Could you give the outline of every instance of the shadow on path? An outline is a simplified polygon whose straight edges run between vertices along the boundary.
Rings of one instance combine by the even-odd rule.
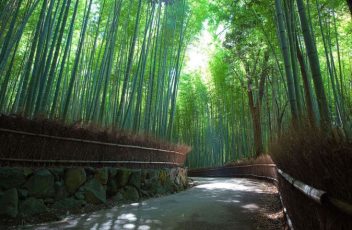
[[[76,216],[71,216],[62,221],[34,226],[29,226],[23,229],[132,229],[140,230],[157,229],[219,229],[223,230],[230,229],[280,229],[281,224],[280,221],[276,224],[268,226],[262,223],[264,218],[270,221],[282,210],[280,206],[269,204],[276,201],[278,195],[272,192],[267,188],[274,186],[269,183],[250,179],[236,178],[193,178],[198,185],[186,191],[180,193],[131,204],[114,207],[114,208]]]

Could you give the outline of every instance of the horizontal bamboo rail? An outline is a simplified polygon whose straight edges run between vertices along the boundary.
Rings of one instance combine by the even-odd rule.
[[[183,153],[171,150],[168,150],[153,148],[139,146],[120,144],[114,143],[110,143],[97,141],[87,140],[75,138],[62,137],[56,136],[52,136],[44,134],[39,134],[28,132],[13,130],[8,129],[0,128],[0,132],[4,132],[16,134],[30,136],[39,137],[57,140],[69,141],[76,142],[92,144],[110,146],[125,148],[137,149],[154,151],[161,152],[172,153],[180,155],[185,155]]]
[[[278,169],[278,173],[287,181],[297,189],[303,193],[311,199],[316,202],[322,204],[324,203],[326,198],[327,194],[326,192],[315,188],[308,185],[298,180],[283,172],[282,170]]]
[[[0,161],[16,162],[20,162],[39,163],[58,164],[101,164],[105,165],[110,164],[108,165],[128,164],[142,164],[171,165],[180,166],[182,165],[177,163],[171,162],[158,162],[138,161],[93,161],[73,160],[38,160],[24,159],[4,158],[0,158]]]
[[[322,205],[328,206],[330,205],[332,206],[341,212],[345,214],[350,215],[352,216],[352,205],[345,201],[340,200],[335,198],[331,196],[325,191],[317,189],[302,182],[298,180],[283,172],[282,170],[278,169],[278,173],[288,182],[305,195],[312,200]]]

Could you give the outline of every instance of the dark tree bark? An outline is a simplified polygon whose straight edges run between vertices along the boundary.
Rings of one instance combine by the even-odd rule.
[[[251,89],[251,83],[249,83],[248,86],[248,92],[247,90],[248,95],[250,111],[252,116],[253,127],[254,139],[255,150],[256,156],[258,156],[262,154],[263,150],[262,137],[262,133],[260,121],[261,121],[260,116],[260,107],[257,105],[255,105],[254,100],[253,93]]]
[[[262,134],[261,123],[261,108],[262,100],[264,95],[264,91],[266,75],[267,64],[269,59],[269,53],[267,50],[264,54],[264,55],[261,74],[260,73],[259,88],[258,97],[256,102],[254,102],[254,98],[252,89],[252,85],[253,83],[251,77],[248,77],[248,87],[247,91],[249,103],[250,110],[252,118],[253,126],[254,140],[255,150],[256,156],[260,156],[263,152]]]

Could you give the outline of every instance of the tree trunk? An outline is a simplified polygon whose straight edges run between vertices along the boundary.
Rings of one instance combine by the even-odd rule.
[[[262,66],[262,70],[260,76],[258,97],[256,103],[254,102],[254,98],[252,88],[252,82],[253,84],[251,77],[248,77],[248,86],[247,91],[250,110],[252,118],[253,126],[254,141],[255,149],[255,153],[257,157],[261,155],[263,152],[262,130],[261,125],[261,109],[262,101],[264,94],[265,83],[266,73],[267,64],[269,59],[269,53],[267,50],[264,54],[264,56]],[[247,69],[247,75],[249,72],[248,67]]]
[[[256,156],[260,156],[262,153],[263,152],[262,135],[260,120],[260,107],[254,105],[254,102],[253,93],[251,89],[251,83],[249,83],[248,86],[247,94],[248,94],[249,105],[252,117],[253,126],[254,142],[255,148],[255,152]]]

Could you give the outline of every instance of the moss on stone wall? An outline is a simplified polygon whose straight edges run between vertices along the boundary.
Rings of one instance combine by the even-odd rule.
[[[181,191],[187,188],[187,172],[184,168],[146,169],[139,170],[107,167],[103,168],[61,168],[29,169],[4,167],[0,169],[0,179],[2,178],[0,185],[0,201],[2,209],[0,213],[0,223],[5,220],[18,219],[24,219],[29,218],[47,213],[65,213],[70,210],[75,209],[81,209],[86,206],[103,205],[110,201],[121,203],[132,202],[147,198]]]

